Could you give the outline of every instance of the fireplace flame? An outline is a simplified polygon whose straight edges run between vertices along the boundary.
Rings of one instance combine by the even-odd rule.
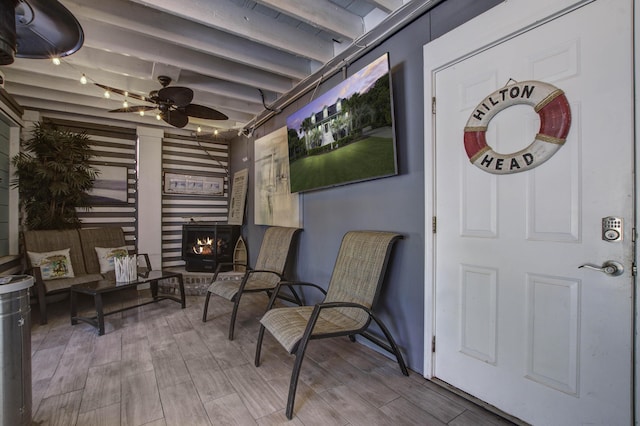
[[[202,239],[198,238],[193,246],[193,252],[198,255],[209,255],[213,254],[213,250],[212,246],[214,245],[214,240],[208,237]]]

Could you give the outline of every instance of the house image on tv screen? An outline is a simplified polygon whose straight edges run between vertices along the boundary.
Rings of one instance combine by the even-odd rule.
[[[393,107],[388,55],[385,54],[287,118],[291,192],[305,191],[383,177],[397,174],[393,117]]]

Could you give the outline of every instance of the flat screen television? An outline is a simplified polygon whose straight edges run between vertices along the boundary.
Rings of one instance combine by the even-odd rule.
[[[287,118],[287,125],[291,192],[301,192],[396,175],[397,167],[390,68],[387,52],[327,92],[310,102]]]

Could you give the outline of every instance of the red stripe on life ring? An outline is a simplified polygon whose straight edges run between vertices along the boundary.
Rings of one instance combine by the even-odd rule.
[[[540,119],[540,126],[539,133],[543,135],[550,136],[559,139],[566,139],[571,125],[571,115],[569,103],[565,95],[561,94],[554,99],[538,111]],[[465,147],[466,145],[466,134],[465,136]]]
[[[464,131],[464,144],[467,155],[469,159],[473,159],[480,152],[488,147],[485,136],[486,132],[484,131]]]

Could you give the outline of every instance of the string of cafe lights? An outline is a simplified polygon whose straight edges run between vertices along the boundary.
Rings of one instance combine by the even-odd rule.
[[[79,81],[82,85],[86,85],[90,82],[95,84],[99,83],[93,79],[86,75],[86,73],[82,72]],[[122,108],[127,108],[130,106],[127,99],[128,93],[126,90],[124,93],[124,99],[122,103]],[[57,66],[61,65],[63,62],[59,57],[52,57],[52,63]],[[107,89],[103,93],[103,97],[106,99],[111,99],[111,91]],[[64,61],[64,65],[68,66],[80,74],[80,72],[77,68],[70,63],[66,61]],[[217,137],[219,134],[219,130],[216,128],[212,128],[212,134]],[[160,112],[157,112],[155,116],[159,122],[162,118]],[[196,132],[198,134],[202,134],[203,130],[201,126],[198,126]],[[138,113],[141,116],[146,116],[145,111],[141,109]]]

